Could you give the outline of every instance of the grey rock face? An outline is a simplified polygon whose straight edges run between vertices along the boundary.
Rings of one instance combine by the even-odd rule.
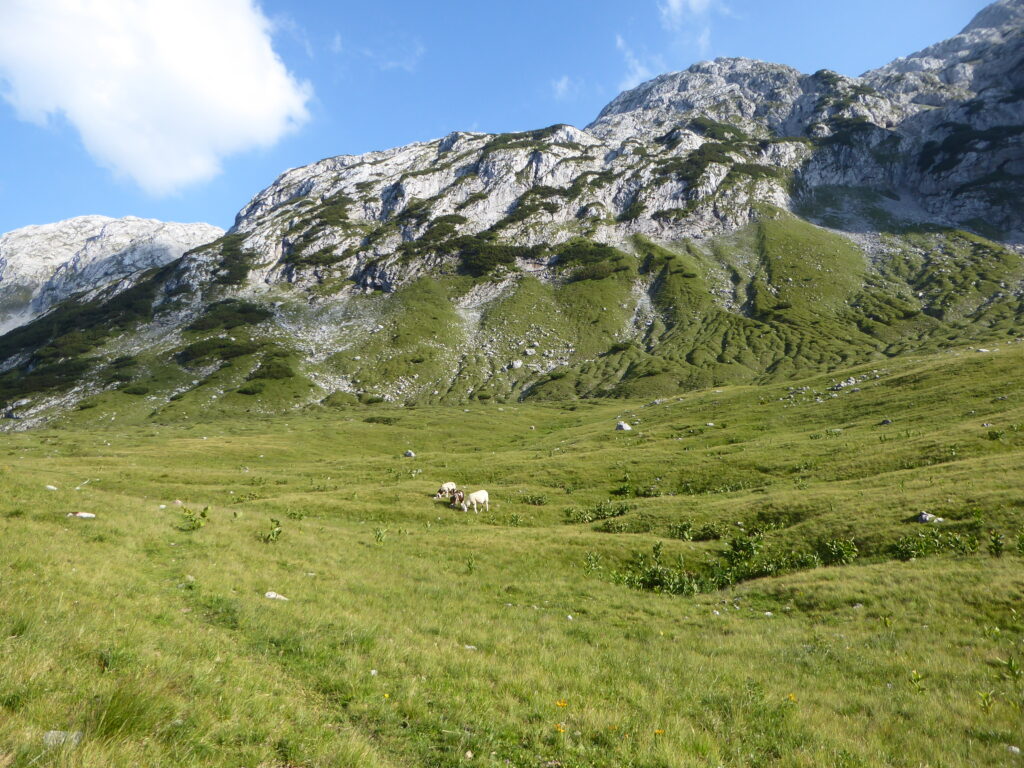
[[[132,217],[117,219],[100,216],[83,216],[52,224],[25,227],[0,236],[0,334],[29,321],[72,294],[95,289],[143,270],[166,264],[191,249],[220,237],[224,231],[208,224],[176,224]]]
[[[1024,220],[1017,202],[1024,178],[1024,0],[1001,0],[980,13],[960,35],[854,79],[825,71],[807,75],[787,66],[737,58],[698,63],[685,71],[662,75],[616,97],[584,131],[565,125],[522,134],[490,135],[457,131],[441,139],[359,156],[334,157],[284,173],[238,214],[235,229],[258,259],[251,283],[315,282],[329,276],[351,279],[362,290],[391,290],[444,264],[444,254],[425,248],[416,259],[401,259],[401,248],[424,236],[435,221],[446,217],[457,236],[497,230],[502,242],[523,246],[560,243],[576,234],[617,245],[636,233],[663,240],[704,237],[747,224],[764,202],[788,210],[816,188],[838,186],[864,187],[899,197],[933,223],[963,226],[982,221],[1005,242],[1024,242]],[[544,274],[547,264],[520,262],[519,268]],[[319,216],[325,208],[343,216]]]

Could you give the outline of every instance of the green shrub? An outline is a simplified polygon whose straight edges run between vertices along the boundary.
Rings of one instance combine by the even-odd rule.
[[[1005,535],[992,528],[989,532],[989,540],[987,546],[987,550],[992,557],[999,558],[1003,556],[1005,549]]]
[[[618,222],[627,222],[632,221],[640,217],[646,209],[646,205],[637,196],[622,212],[618,217]]]
[[[269,380],[278,380],[296,377],[296,373],[289,363],[285,360],[276,357],[263,360],[258,368],[249,376],[250,380],[266,379]]]
[[[713,523],[707,523],[693,532],[693,541],[704,541],[717,540],[722,538],[722,533],[718,526]]]
[[[608,263],[601,263],[583,266],[579,268],[572,273],[572,281],[598,280],[602,280],[612,275],[615,270],[613,265]]]
[[[588,523],[624,515],[632,509],[633,505],[621,502],[614,502],[610,500],[606,500],[590,507],[583,508],[577,507],[571,507],[564,510],[565,519],[567,523]]]
[[[177,354],[177,360],[184,365],[198,363],[210,360],[226,360],[255,353],[259,349],[257,345],[250,342],[239,342],[224,338],[215,338],[195,342],[187,346]]]
[[[823,563],[828,566],[839,565],[848,565],[856,559],[859,553],[854,541],[850,539],[828,539],[817,542],[817,552]]]
[[[499,267],[513,265],[518,258],[539,258],[547,248],[540,245],[529,247],[502,244],[476,236],[461,236],[451,242],[457,252],[461,263],[461,271],[476,278],[490,273]]]
[[[685,541],[689,541],[693,539],[693,526],[691,522],[681,522],[683,523],[671,524],[668,528],[668,535],[673,538]]]
[[[366,423],[388,425],[393,425],[399,422],[399,418],[395,417],[379,415],[365,417],[363,421]]]
[[[225,285],[240,285],[245,282],[252,267],[251,263],[253,256],[251,252],[243,250],[241,246],[244,240],[244,235],[240,233],[233,233],[224,236],[211,245],[219,248],[221,259],[217,267],[215,275],[215,282]]]
[[[260,323],[272,316],[271,311],[252,302],[233,299],[226,299],[209,305],[201,316],[187,326],[185,330],[199,331],[217,329],[229,329],[244,325],[251,325]]]
[[[261,380],[257,381],[251,381],[241,386],[236,390],[239,394],[251,396],[261,394],[264,390],[266,385],[264,381]]]

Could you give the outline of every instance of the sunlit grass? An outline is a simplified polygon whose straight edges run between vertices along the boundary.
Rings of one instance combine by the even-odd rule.
[[[655,403],[624,401],[557,405],[311,410],[276,418],[165,427],[104,421],[85,411],[48,430],[3,436],[0,446],[0,765],[23,766],[542,766],[1005,766],[1021,741],[1024,567],[1015,542],[1022,520],[1021,350],[1014,345],[987,355],[970,351],[858,369],[784,386],[722,388]],[[717,561],[740,523],[769,519],[764,545],[795,550],[825,539],[853,539],[859,552],[852,566],[821,567],[689,597],[632,590],[615,579],[633,556],[655,546],[694,569]],[[947,519],[943,530],[981,536],[977,553],[894,560],[895,542],[930,527],[910,521],[923,509]],[[430,496],[444,480],[491,491],[491,513],[465,514]],[[718,526],[723,539],[687,542],[674,535],[683,523]],[[81,743],[46,749],[45,731],[82,732]],[[571,510],[609,509],[623,503],[625,514],[584,523]],[[989,529],[1005,534],[1006,552],[998,559],[985,551]],[[832,381],[861,376],[857,392],[828,390]],[[634,423],[631,433],[613,430],[619,418]],[[599,530],[620,520],[623,534]]]

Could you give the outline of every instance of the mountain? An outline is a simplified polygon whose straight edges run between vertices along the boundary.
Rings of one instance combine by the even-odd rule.
[[[140,271],[169,263],[187,251],[223,236],[223,230],[207,224],[177,224],[133,217],[118,219],[101,216],[82,216],[51,224],[25,227],[0,236],[0,334],[30,321],[51,307],[75,294],[128,277]]]
[[[856,78],[743,59],[720,59],[656,78],[618,96],[583,130],[566,125],[513,134],[452,133],[441,139],[363,155],[333,157],[286,172],[243,207],[229,233],[165,266],[59,305],[32,323],[0,337],[0,397],[29,401],[20,427],[70,406],[144,412],[156,419],[193,418],[208,409],[259,411],[386,400],[407,404],[532,398],[653,397],[727,383],[781,380],[806,372],[965,344],[992,344],[1022,334],[1024,262],[1024,0],[1001,0],[985,9],[958,36]]]

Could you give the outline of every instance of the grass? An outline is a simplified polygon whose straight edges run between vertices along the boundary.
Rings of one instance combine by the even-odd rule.
[[[1024,347],[1009,343],[986,355],[966,349],[854,368],[789,383],[704,390],[659,402],[602,400],[573,403],[400,408],[352,406],[167,426],[100,406],[71,414],[48,429],[0,436],[0,572],[5,598],[0,605],[0,764],[11,766],[456,766],[471,763],[524,766],[1004,766],[1021,735],[1024,562],[1013,544],[1021,527],[1024,411],[1019,375]],[[799,552],[832,542],[831,567],[816,567],[690,596],[632,588],[623,576],[640,555],[691,569],[742,557],[744,536],[760,525],[762,550]],[[931,530],[982,538],[974,554],[922,551],[911,560],[898,559],[898,542]],[[490,490],[492,512],[469,516],[430,498],[443,480]],[[83,731],[81,745],[44,749],[44,731]],[[991,529],[1007,542],[1002,558],[986,552]],[[940,527],[910,522],[923,509],[947,519]],[[183,512],[209,508],[198,527]],[[632,432],[614,431],[618,419],[633,423]],[[98,515],[92,520],[65,517],[80,510]]]

